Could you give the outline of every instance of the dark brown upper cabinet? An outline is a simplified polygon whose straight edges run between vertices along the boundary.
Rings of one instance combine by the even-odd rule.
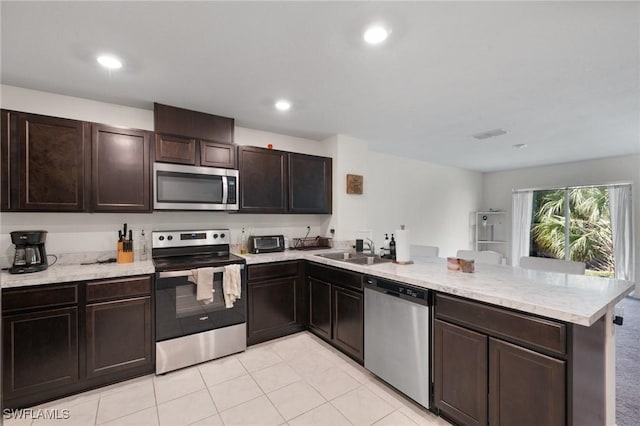
[[[331,213],[332,185],[331,158],[322,157],[248,146],[241,146],[238,150],[238,166],[240,177],[240,212],[251,213]]]
[[[80,121],[25,113],[2,111],[2,209],[6,211],[43,211],[76,212],[83,211],[86,207],[87,189],[87,171],[90,153],[88,124]]]
[[[234,146],[234,119],[169,106],[155,103],[154,107],[155,129],[157,133],[155,141],[155,161],[201,166],[228,168],[237,168],[235,144]]]
[[[239,194],[240,199],[239,208],[240,212],[255,213],[285,213],[287,206],[286,202],[287,192],[287,152],[254,147],[242,146],[239,149],[239,159],[238,164],[240,189]]]
[[[92,168],[91,191],[91,210],[95,212],[151,212],[150,191],[150,132],[139,130],[116,128],[94,123],[92,127]]]
[[[288,153],[289,201],[289,213],[331,213],[332,209],[332,158],[293,153]]]

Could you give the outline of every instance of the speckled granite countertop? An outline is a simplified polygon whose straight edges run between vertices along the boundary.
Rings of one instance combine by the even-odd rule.
[[[31,286],[46,284],[66,282],[95,280],[147,274],[153,274],[155,271],[152,261],[133,261],[135,262],[119,264],[115,263],[86,265],[70,264],[53,265],[49,267],[44,271],[24,274],[10,274],[4,271],[0,274],[2,289],[9,288]]]
[[[248,265],[302,259],[387,279],[396,280],[417,286],[467,298],[581,325],[590,326],[634,289],[634,282],[585,276],[542,272],[501,265],[476,264],[476,272],[471,274],[447,271],[446,260],[441,258],[430,258],[416,259],[415,264],[405,265],[386,263],[371,265],[359,265],[320,257],[316,254],[340,251],[333,249],[310,251],[289,251],[278,253],[239,255],[245,258]],[[45,271],[31,274],[12,275],[5,272],[1,272],[2,288],[9,288],[62,282],[83,281],[154,273],[153,263],[149,261],[137,261],[128,264],[76,265],[53,265]]]
[[[502,265],[475,264],[475,273],[465,273],[447,270],[445,258],[428,258],[416,259],[414,264],[404,265],[385,263],[373,265],[359,265],[315,256],[322,251],[306,252],[289,251],[284,253],[244,255],[248,264],[254,264],[299,259],[304,259],[377,277],[395,280],[421,287],[560,320],[586,326],[591,325],[634,289],[634,282],[586,276],[543,272]]]

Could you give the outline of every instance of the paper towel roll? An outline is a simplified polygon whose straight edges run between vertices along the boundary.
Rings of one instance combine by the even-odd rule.
[[[403,228],[395,231],[396,249],[396,262],[401,263],[405,263],[410,261],[410,248],[408,230]]]

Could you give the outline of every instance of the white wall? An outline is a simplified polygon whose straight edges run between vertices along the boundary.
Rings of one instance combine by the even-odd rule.
[[[483,195],[485,208],[501,209],[507,211],[508,232],[510,236],[511,210],[511,197],[513,189],[540,188],[551,188],[568,186],[591,185],[598,185],[623,182],[632,183],[633,187],[634,210],[635,248],[636,294],[640,294],[640,155],[629,155],[631,156],[617,157],[548,166],[527,168],[502,172],[488,173],[484,175]]]
[[[481,208],[482,178],[481,173],[373,152],[369,156],[369,174],[364,184],[370,200],[371,228],[376,231],[374,240],[377,246],[383,242],[384,233],[394,233],[403,223],[408,228],[411,244],[439,246],[439,257],[455,256],[458,249],[469,249],[469,213]]]

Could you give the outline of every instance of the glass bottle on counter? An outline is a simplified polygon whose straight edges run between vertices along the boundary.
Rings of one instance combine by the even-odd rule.
[[[391,259],[395,260],[396,258],[396,243],[394,238],[394,234],[391,234],[391,239],[389,243],[389,254],[390,252]]]
[[[247,254],[248,249],[247,248],[247,241],[245,232],[245,228],[243,226],[241,234],[240,251],[241,254]]]

